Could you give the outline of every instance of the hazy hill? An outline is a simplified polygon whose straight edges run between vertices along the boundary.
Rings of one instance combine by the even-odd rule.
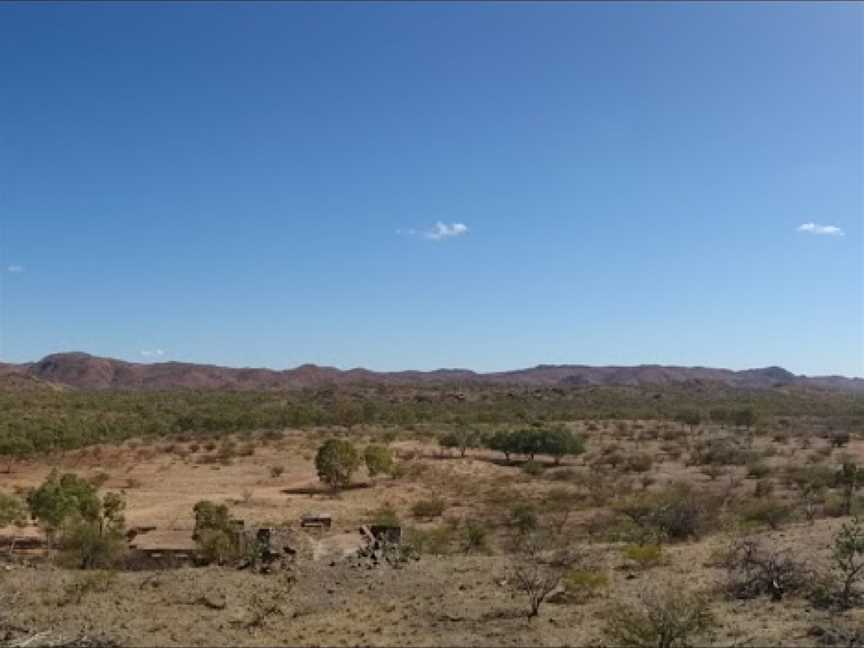
[[[308,364],[282,371],[260,368],[232,368],[180,362],[134,363],[75,352],[49,355],[37,362],[18,364],[0,364],[0,388],[51,384],[83,389],[236,389],[247,390],[294,389],[332,384],[367,383],[389,385],[443,383],[507,384],[528,386],[609,385],[661,385],[694,382],[708,382],[743,388],[771,388],[792,385],[864,393],[864,379],[836,376],[810,377],[795,375],[779,367],[734,371],[726,369],[648,365],[630,366],[540,365],[532,368],[492,373],[478,373],[463,369],[444,369],[429,371],[376,372],[360,368],[345,370]]]

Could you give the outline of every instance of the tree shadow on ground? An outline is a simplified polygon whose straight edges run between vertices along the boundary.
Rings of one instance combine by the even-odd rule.
[[[337,496],[342,493],[355,490],[359,490],[371,488],[373,484],[366,482],[358,482],[338,489],[334,489],[321,485],[302,487],[283,489],[280,492],[287,495],[310,495],[333,496]]]

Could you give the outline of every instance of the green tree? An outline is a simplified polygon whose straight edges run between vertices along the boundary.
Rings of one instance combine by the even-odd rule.
[[[27,502],[31,515],[43,528],[51,541],[57,544],[65,556],[78,564],[83,569],[113,566],[125,550],[124,536],[125,522],[124,515],[125,501],[121,494],[109,493],[100,499],[95,485],[73,473],[67,473],[60,476],[55,469],[39,487],[28,494]]]
[[[49,538],[53,538],[68,518],[75,516],[91,521],[97,521],[101,511],[101,502],[98,496],[96,487],[88,481],[73,473],[59,474],[55,468],[38,488],[29,492],[26,499],[32,517],[42,526]]]
[[[467,450],[478,446],[479,436],[476,432],[465,428],[462,428],[446,433],[439,438],[439,445],[447,449],[458,448],[461,457],[465,457]]]
[[[27,519],[27,513],[26,508],[20,499],[12,495],[0,493],[0,527],[13,525],[18,526],[25,526]]]
[[[71,519],[65,523],[60,539],[60,546],[64,553],[82,569],[107,568],[114,566],[126,551],[124,510],[126,505],[123,496],[117,493],[107,493],[102,500],[96,519],[87,519],[79,515],[73,515]]]
[[[315,458],[315,464],[319,479],[334,488],[347,487],[350,483],[352,474],[360,467],[360,456],[352,443],[346,440],[336,439],[329,439],[320,446]]]
[[[227,506],[223,504],[217,504],[208,500],[203,500],[196,503],[193,508],[193,512],[195,519],[195,526],[193,537],[205,561],[220,564],[239,558],[243,549],[240,536],[229,513]]]
[[[553,457],[556,465],[560,463],[561,458],[566,455],[573,456],[583,453],[585,451],[583,438],[577,436],[563,427],[557,427],[549,430],[545,430],[540,433],[540,447],[542,452]]]
[[[27,519],[27,513],[26,508],[20,499],[12,495],[0,493],[0,528],[12,525],[19,527],[26,525]],[[9,550],[10,555],[14,550],[14,538]]]
[[[6,473],[11,473],[13,462],[25,458],[34,452],[34,447],[32,441],[28,438],[20,434],[14,433],[0,436],[0,455],[7,459]]]
[[[366,446],[364,450],[364,458],[369,476],[373,478],[379,474],[392,474],[394,462],[392,451],[385,446],[371,444]]]
[[[510,462],[511,455],[515,450],[514,432],[502,429],[496,431],[485,439],[486,447],[491,450],[503,453],[507,462]]]
[[[193,513],[195,520],[195,528],[193,532],[193,537],[200,531],[207,529],[229,529],[231,525],[231,520],[227,506],[223,504],[217,504],[208,500],[201,500],[194,505],[193,509]]]
[[[346,427],[350,431],[354,426],[363,422],[364,412],[363,407],[359,404],[349,400],[338,400],[334,409],[334,414],[337,424]]]
[[[529,460],[533,461],[536,454],[543,452],[543,445],[544,433],[542,430],[534,428],[527,428],[515,432],[513,436],[513,447],[515,452],[528,456]]]

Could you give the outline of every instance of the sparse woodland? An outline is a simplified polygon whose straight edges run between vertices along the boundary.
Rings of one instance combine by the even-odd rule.
[[[573,645],[682,646],[691,645],[861,645],[864,635],[864,400],[859,396],[809,390],[737,392],[720,387],[517,389],[427,387],[421,389],[361,387],[285,393],[213,392],[132,393],[30,392],[0,395],[0,535],[48,538],[48,555],[3,554],[0,641],[14,645],[98,637],[106,642],[170,644]],[[173,569],[131,569],[125,560],[125,533],[145,525],[199,550],[203,564]],[[304,544],[289,568],[266,574],[236,566],[255,563],[254,546],[235,542],[231,519],[291,529]],[[401,525],[404,545],[399,555],[374,569],[348,556],[360,524]],[[334,529],[301,531],[297,520],[311,510],[333,514]]]

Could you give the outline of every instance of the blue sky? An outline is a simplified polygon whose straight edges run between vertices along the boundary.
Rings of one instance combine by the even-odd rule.
[[[56,351],[76,350],[139,361],[177,360],[283,368],[306,362],[378,369],[461,367],[493,371],[545,363],[709,365],[742,368],[779,364],[799,373],[864,375],[864,6],[854,3],[618,3],[106,3],[0,3],[0,359],[25,362]]]

